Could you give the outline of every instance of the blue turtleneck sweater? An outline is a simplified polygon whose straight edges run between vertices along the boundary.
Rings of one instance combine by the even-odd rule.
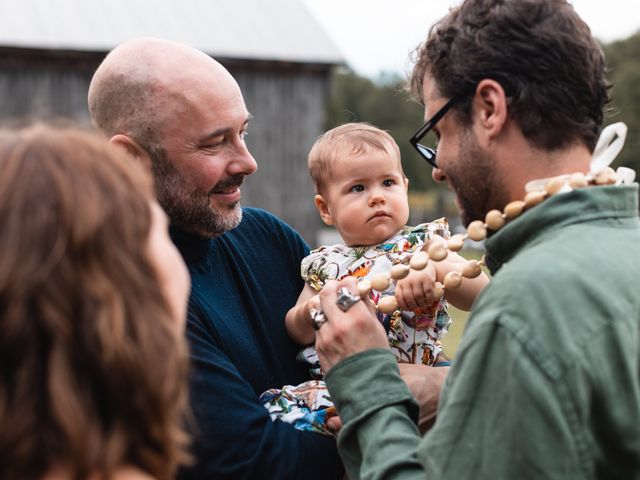
[[[271,420],[267,410],[258,400],[260,393],[270,388],[297,384],[309,379],[306,365],[296,362],[295,358],[299,347],[287,335],[284,322],[285,313],[295,304],[303,285],[300,275],[300,262],[309,250],[303,239],[286,224],[264,210],[245,208],[240,226],[215,239],[203,239],[172,228],[171,235],[189,268],[192,284],[187,323],[187,334],[192,362],[190,399],[195,421],[191,427],[196,464],[180,473],[180,479],[329,479],[342,477],[342,467],[332,438],[317,434],[299,431],[289,424]]]

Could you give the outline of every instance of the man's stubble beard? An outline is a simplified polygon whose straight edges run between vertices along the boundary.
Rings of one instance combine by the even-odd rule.
[[[204,192],[187,188],[183,179],[170,162],[163,148],[155,148],[151,155],[152,159],[151,163],[157,199],[169,218],[172,225],[187,232],[207,238],[214,238],[237,227],[240,223],[242,218],[242,210],[239,201],[231,207],[225,214],[214,209],[210,203],[211,192]],[[242,183],[243,176],[235,176],[217,184],[214,189],[225,188],[223,184],[232,185],[238,185]]]
[[[445,173],[458,199],[462,223],[466,228],[473,220],[484,220],[487,212],[494,208],[504,208],[506,193],[498,179],[498,175],[490,158],[485,152],[481,150],[473,134],[468,128],[461,135],[459,157],[455,166]]]

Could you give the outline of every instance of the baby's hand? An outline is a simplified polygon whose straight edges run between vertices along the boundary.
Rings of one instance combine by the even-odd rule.
[[[320,304],[319,295],[315,294],[308,300],[304,304],[304,315],[310,326],[312,322],[311,312],[312,309],[319,310],[320,308]]]
[[[436,270],[431,262],[422,270],[411,270],[409,274],[403,279],[397,281],[395,295],[399,307],[404,310],[411,310],[429,307],[436,299],[433,291],[436,279]]]

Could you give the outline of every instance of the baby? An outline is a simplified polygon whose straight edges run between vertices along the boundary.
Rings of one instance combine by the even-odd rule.
[[[330,130],[320,137],[311,149],[308,160],[310,173],[316,188],[315,204],[323,221],[328,225],[334,225],[344,243],[317,249],[302,261],[301,272],[306,284],[296,304],[286,315],[285,324],[290,337],[301,345],[313,345],[315,336],[309,311],[319,305],[317,294],[327,281],[354,275],[358,280],[369,279],[379,273],[388,273],[393,265],[406,263],[413,253],[425,249],[434,236],[449,238],[448,224],[444,218],[412,227],[406,226],[409,215],[407,190],[408,182],[401,165],[399,147],[387,132],[365,123],[349,123]],[[448,364],[442,353],[441,340],[452,322],[447,312],[447,302],[463,310],[468,310],[479,292],[489,282],[485,273],[474,279],[465,279],[458,289],[445,291],[445,298],[434,298],[435,281],[441,282],[448,271],[457,270],[467,261],[451,251],[442,262],[429,262],[424,270],[412,270],[408,276],[380,292],[372,289],[370,297],[375,305],[386,295],[395,295],[399,308],[389,314],[377,313],[387,331],[390,347],[399,362],[423,364],[431,366]],[[315,380],[295,387],[289,386],[265,392],[261,397],[273,417],[294,424],[297,428],[327,433],[326,420],[335,413],[323,381]],[[322,376],[314,347],[309,346],[300,355],[312,365],[311,375],[318,379]]]

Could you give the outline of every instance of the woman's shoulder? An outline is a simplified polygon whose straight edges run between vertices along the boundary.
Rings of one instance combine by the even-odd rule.
[[[157,480],[156,478],[141,470],[137,468],[133,467],[124,467],[117,470],[112,478],[115,480]],[[94,480],[102,480],[97,478]]]
[[[111,477],[112,480],[157,480],[157,479],[137,467],[130,466],[126,466],[117,469]],[[71,480],[73,476],[70,468],[63,467],[59,467],[53,469],[44,476],[41,480]],[[88,480],[103,480],[103,476],[99,474],[91,475]]]

